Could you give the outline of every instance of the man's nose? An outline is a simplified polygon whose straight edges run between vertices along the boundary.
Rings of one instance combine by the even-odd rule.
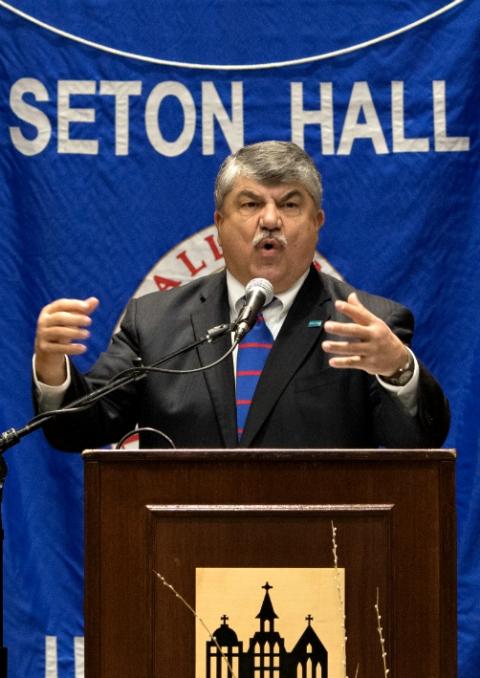
[[[265,204],[260,217],[260,224],[265,228],[271,230],[275,230],[281,228],[282,224],[280,212],[277,206],[274,201],[270,201]]]

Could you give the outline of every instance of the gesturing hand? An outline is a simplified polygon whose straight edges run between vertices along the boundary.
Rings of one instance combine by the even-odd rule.
[[[36,367],[37,377],[43,382],[50,385],[61,384],[66,378],[65,362],[65,355],[78,355],[86,351],[86,346],[83,342],[91,335],[87,328],[92,322],[90,316],[100,303],[96,297],[91,297],[85,300],[73,299],[59,299],[49,304],[42,309],[37,322],[37,330],[35,340]]]
[[[336,309],[349,318],[354,322],[344,322],[326,321],[325,326],[326,332],[344,340],[327,340],[322,343],[322,347],[325,352],[334,355],[329,360],[330,367],[342,369],[349,368],[364,370],[370,374],[388,377],[393,374],[407,363],[409,355],[405,346],[384,321],[369,311],[359,300],[356,293],[351,293],[346,301],[336,301]]]

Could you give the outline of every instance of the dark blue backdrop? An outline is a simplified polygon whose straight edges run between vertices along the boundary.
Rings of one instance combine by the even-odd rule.
[[[480,496],[477,468],[480,450],[479,367],[480,231],[478,117],[479,103],[479,4],[468,0],[407,31],[351,52],[341,50],[407,26],[446,4],[423,0],[379,3],[270,0],[229,1],[15,0],[15,7],[58,29],[118,50],[191,65],[177,66],[127,57],[83,44],[33,23],[0,0],[0,194],[2,249],[0,258],[1,430],[24,423],[30,416],[30,364],[36,317],[42,305],[59,296],[84,297],[95,294],[101,299],[89,352],[77,362],[85,369],[106,345],[117,318],[150,269],[176,245],[212,223],[212,186],[220,160],[239,145],[269,138],[297,140],[314,156],[324,176],[327,223],[318,245],[321,252],[352,284],[406,303],[417,315],[416,351],[438,377],[451,400],[453,421],[447,445],[458,448],[460,677],[469,678],[478,673],[480,608],[478,543]],[[7,453],[9,473],[4,500],[6,635],[10,656],[10,678],[81,677],[82,595],[82,467],[80,458],[52,451],[38,432]],[[259,65],[314,57],[338,50],[337,56],[271,68]]]

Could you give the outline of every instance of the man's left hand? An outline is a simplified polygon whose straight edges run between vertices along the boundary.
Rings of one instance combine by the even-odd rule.
[[[343,322],[327,321],[324,328],[327,332],[343,339],[339,341],[329,340],[322,342],[322,347],[325,352],[334,355],[329,360],[330,367],[341,369],[361,369],[371,374],[387,377],[391,376],[407,363],[409,355],[405,346],[384,321],[369,311],[359,300],[356,293],[351,293],[346,301],[336,301],[336,309],[349,318],[354,322]]]

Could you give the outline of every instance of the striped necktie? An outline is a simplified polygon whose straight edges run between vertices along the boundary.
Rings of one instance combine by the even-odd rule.
[[[256,323],[246,335],[238,346],[236,372],[236,395],[237,417],[237,434],[239,440],[242,435],[256,387],[268,356],[273,344],[273,338],[261,314],[257,318]]]

